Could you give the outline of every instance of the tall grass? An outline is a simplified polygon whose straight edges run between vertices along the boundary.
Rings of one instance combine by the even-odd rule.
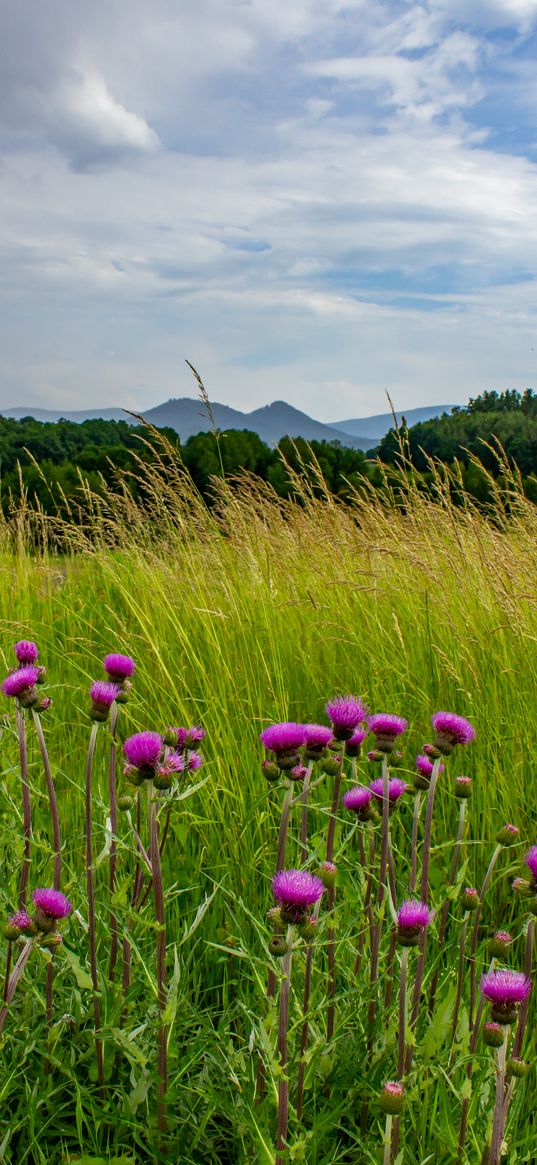
[[[160,460],[146,473],[143,502],[134,502],[125,484],[103,500],[86,494],[72,521],[44,519],[27,498],[0,529],[0,653],[7,671],[13,641],[26,635],[38,641],[54,702],[45,724],[63,817],[63,887],[77,908],[66,943],[75,955],[55,976],[60,1018],[47,1037],[42,990],[37,977],[14,1005],[4,1033],[0,1093],[9,1124],[0,1143],[0,1161],[157,1160],[150,1032],[157,1013],[150,914],[130,917],[128,898],[133,857],[122,821],[118,829],[117,887],[114,910],[133,938],[133,980],[126,1018],[113,984],[102,1000],[109,1101],[103,1109],[93,1067],[90,994],[85,963],[87,906],[84,879],[84,764],[89,730],[84,727],[87,688],[106,650],[126,650],[137,659],[136,691],[121,718],[121,733],[185,722],[204,723],[208,781],[174,816],[164,862],[172,981],[168,1004],[173,1160],[196,1162],[272,1162],[271,1133],[277,1072],[260,1107],[252,1105],[258,1048],[273,1047],[275,1016],[260,1020],[268,960],[265,915],[270,899],[279,803],[260,775],[258,733],[270,720],[322,720],[324,704],[336,692],[356,691],[374,709],[396,711],[410,720],[406,767],[428,737],[430,713],[446,706],[474,722],[479,741],[464,761],[475,780],[465,878],[478,885],[501,824],[514,820],[530,842],[535,824],[534,763],[537,686],[537,512],[506,465],[486,515],[464,497],[456,475],[434,469],[430,492],[408,466],[379,493],[356,489],[346,505],[328,495],[315,468],[294,478],[295,500],[283,501],[257,480],[216,481],[214,505],[208,508],[165,445]],[[339,1025],[329,1058],[323,1047],[324,1020],[312,1012],[307,1090],[313,1119],[293,1159],[321,1163],[379,1160],[373,1142],[362,1142],[355,1098],[383,1083],[381,1062],[365,1077],[360,1049],[345,1037],[350,1017],[362,1004],[351,984],[338,1004]],[[404,1162],[453,1161],[459,1096],[435,1063],[435,1041],[449,1031],[449,1013],[442,1033],[431,1033],[429,1061],[408,1117],[412,1130]],[[5,710],[0,801],[2,907],[7,915],[15,906],[24,842],[15,727]],[[30,884],[36,886],[52,865],[45,832],[46,802],[35,740],[28,743],[35,837]],[[509,889],[510,876],[520,872],[520,854],[508,851],[484,909],[487,925],[516,918]],[[93,813],[96,852],[108,846],[108,742],[96,756]],[[526,1161],[534,1139],[523,1108],[533,1076],[516,1093],[510,1127],[510,1161]],[[433,861],[456,831],[457,804],[440,784],[435,812]],[[343,910],[337,942],[354,959],[355,920]],[[104,968],[109,920],[102,904],[97,923]],[[491,1082],[485,1071],[479,1078],[475,1111],[486,1105]],[[350,854],[344,861],[343,885],[360,881]],[[320,1103],[328,1073],[333,1091],[330,1111]],[[396,828],[411,834],[410,808]],[[46,1050],[51,1069],[43,1078],[40,1065]],[[468,1162],[480,1148],[470,1139]],[[326,813],[317,812],[318,829],[324,828]],[[523,937],[516,948],[522,965]]]

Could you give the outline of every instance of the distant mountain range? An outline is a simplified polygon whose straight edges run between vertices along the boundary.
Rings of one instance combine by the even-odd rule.
[[[219,429],[247,429],[257,433],[264,442],[272,446],[284,436],[301,437],[307,440],[328,441],[338,440],[342,445],[366,451],[372,449],[393,426],[392,414],[388,413],[362,418],[353,418],[338,422],[323,423],[282,401],[277,401],[248,413],[215,402],[211,406],[215,423]],[[194,434],[210,430],[211,423],[206,409],[198,398],[171,399],[139,415],[156,427],[169,427],[176,430],[184,442]],[[55,422],[64,419],[79,423],[89,419],[124,420],[135,425],[136,420],[121,409],[113,408],[86,410],[47,410],[28,406],[0,410],[0,415],[19,419],[30,416],[41,421]],[[451,410],[452,405],[439,405],[398,412],[398,420],[404,415],[409,426],[433,418]]]

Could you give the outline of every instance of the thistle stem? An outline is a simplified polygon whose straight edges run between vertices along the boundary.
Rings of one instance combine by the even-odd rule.
[[[110,981],[114,981],[118,955],[119,935],[118,922],[113,903],[113,898],[115,890],[117,859],[117,844],[116,840],[118,826],[116,737],[120,706],[114,703],[112,707],[110,723],[111,742],[109,756],[109,790],[111,839],[109,859],[110,920],[110,946],[109,977]]]
[[[398,1045],[398,1056],[397,1079],[402,1080],[405,1062],[406,1034],[407,990],[408,964],[409,948],[403,946],[401,956],[399,1000],[399,1022]]]
[[[5,994],[5,1000],[4,1005],[0,1010],[0,1033],[2,1032],[12,999],[18,984],[22,976],[30,955],[33,945],[33,940],[31,939],[25,943],[18,960],[11,973]]]
[[[417,879],[417,859],[418,833],[422,794],[421,796],[421,790],[418,789],[415,796],[412,828],[411,849],[411,865],[409,879],[409,892],[411,896],[414,893]]]
[[[307,948],[304,981],[303,1008],[303,1021],[301,1031],[299,1068],[298,1069],[297,1100],[296,1112],[297,1122],[301,1120],[302,1114],[305,1070],[305,1062],[304,1058],[307,1047],[309,1035],[309,1021],[308,1014],[310,997],[314,947],[314,943],[309,943]],[[318,899],[313,909],[313,918],[318,919],[322,900]]]
[[[393,1118],[392,1114],[386,1114],[386,1122],[384,1144],[383,1165],[390,1165],[392,1158],[392,1136]]]
[[[302,805],[301,818],[300,843],[300,862],[305,865],[308,855],[307,848],[307,806],[311,776],[314,762],[310,759],[303,782],[301,800]]]
[[[460,1007],[461,1002],[464,977],[465,951],[465,946],[469,914],[465,912],[461,931],[459,947],[458,972],[456,993],[452,1023],[451,1030],[451,1045],[448,1063],[448,1068],[452,1065]]]
[[[327,1042],[333,1038],[335,1023],[336,969],[335,948],[335,929],[331,920],[327,933],[327,952],[328,978],[327,995],[328,999],[327,1018]],[[332,802],[327,834],[326,855],[327,862],[333,862],[336,822],[339,803],[342,773],[343,757],[341,758],[334,782]],[[332,921],[336,897],[336,888],[334,884],[329,888],[328,897],[328,910],[329,914]]]
[[[91,730],[87,758],[85,780],[85,818],[86,850],[86,877],[88,904],[88,933],[92,986],[93,1008],[95,1027],[95,1046],[99,1084],[102,1090],[105,1084],[104,1075],[103,1042],[100,1035],[101,1021],[96,945],[95,897],[94,882],[92,830],[92,782],[93,766],[98,727],[98,722],[93,722]]]
[[[476,958],[479,926],[485,895],[489,886],[495,866],[502,849],[501,844],[498,844],[495,849],[490,860],[481,889],[479,897],[479,903],[475,912],[474,923],[472,931],[470,954],[470,1003],[469,1014],[470,1030],[472,1033],[473,1021],[473,1016],[475,1005],[477,985],[477,962]]]
[[[278,1112],[276,1146],[277,1153],[275,1165],[285,1165],[285,1157],[280,1154],[285,1151],[288,1133],[289,1101],[288,1056],[287,1044],[292,953],[294,929],[291,925],[287,933],[287,951],[282,962],[282,974],[280,990],[279,1024],[278,1033],[278,1045],[280,1074],[278,1084]]]
[[[26,726],[24,712],[17,704],[16,718],[19,751],[23,810],[24,854],[19,883],[18,902],[19,910],[23,910],[26,906],[28,881],[31,857],[31,811],[30,790],[28,778],[28,768]]]
[[[293,801],[293,790],[291,782],[287,781],[281,809],[276,862],[276,872],[280,872],[284,868],[291,808]],[[258,1064],[256,1087],[256,1104],[260,1103],[265,1093],[265,1065],[261,1057]],[[271,967],[267,976],[267,1000],[274,998],[276,991],[276,975]],[[280,933],[276,927],[274,934]]]
[[[152,782],[148,782],[148,800],[150,853],[155,913],[155,917],[158,926],[156,944],[157,1001],[159,1014],[158,1045],[157,1119],[158,1130],[164,1138],[167,1131],[167,1106],[166,1102],[167,1082],[167,1040],[168,1030],[164,1018],[166,1003],[166,925],[164,895],[158,831],[158,823]]]
[[[370,981],[372,993],[368,1008],[368,1052],[371,1053],[373,1038],[373,1027],[376,1016],[376,998],[375,993],[378,976],[379,953],[382,923],[382,908],[386,892],[387,870],[390,837],[389,824],[389,770],[387,757],[384,753],[382,761],[383,794],[382,802],[381,846],[379,880],[377,891],[377,918],[372,936],[370,968]]]
[[[458,868],[465,828],[467,805],[467,800],[463,799],[460,805],[458,831],[447,883],[449,887],[454,884]],[[449,896],[443,903],[440,919],[438,937],[438,946],[441,952],[446,933],[450,902]],[[429,1012],[433,1012],[440,970],[439,964],[434,973],[429,994]]]
[[[527,996],[520,1005],[516,1031],[512,1052],[512,1056],[519,1057],[521,1053],[527,1020],[529,1004],[529,996]],[[532,974],[533,956],[533,950],[535,935],[535,919],[533,916],[529,922],[526,937],[524,964],[524,971],[526,978],[531,979]]]
[[[44,768],[48,794],[53,834],[54,869],[53,885],[54,889],[59,890],[61,882],[61,842],[59,817],[54,783],[47,749],[39,714],[32,708],[32,715]]]
[[[497,1052],[496,1089],[496,1099],[493,1120],[491,1146],[489,1157],[489,1165],[500,1165],[500,1160],[503,1126],[506,1060],[508,1029],[504,1033],[504,1042]]]
[[[440,770],[441,758],[437,757],[434,762],[427,794],[423,844],[423,855],[420,888],[420,897],[422,902],[427,904],[429,900],[429,877],[433,812],[436,786]],[[425,929],[421,937],[416,967],[412,1005],[411,1026],[414,1027],[418,1019],[425,966],[427,946],[427,930]],[[413,1057],[413,1044],[410,1042],[407,1053],[406,1071],[410,1071]]]

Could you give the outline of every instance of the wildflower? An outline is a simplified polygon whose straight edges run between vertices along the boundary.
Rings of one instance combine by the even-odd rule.
[[[371,789],[364,786],[356,786],[347,790],[343,797],[343,804],[346,809],[355,813],[360,821],[366,821],[373,820],[377,815],[375,807],[372,801],[373,795]]]
[[[508,932],[502,931],[496,931],[489,941],[488,946],[488,953],[491,958],[501,958],[513,941],[511,936]]]
[[[290,770],[300,763],[300,758],[298,750],[302,747],[305,741],[305,731],[304,726],[294,722],[284,722],[269,726],[259,734],[261,742],[267,750],[274,753],[278,767],[283,770]]]
[[[129,765],[138,770],[142,776],[148,782],[155,773],[157,765],[162,753],[162,736],[156,732],[137,732],[132,736],[128,736],[123,747]]]
[[[433,770],[433,764],[426,754],[419,754],[415,759],[416,776],[414,779],[414,784],[415,788],[423,790],[428,789]],[[443,773],[445,766],[440,765],[438,771]]]
[[[273,876],[272,887],[274,896],[281,909],[283,922],[297,924],[305,920],[308,914],[308,908],[320,899],[324,891],[324,886],[322,880],[306,871],[293,869],[280,871]]]
[[[497,833],[496,840],[499,845],[508,846],[515,843],[518,839],[520,834],[520,829],[511,823],[506,823]]]
[[[103,661],[103,665],[110,681],[117,684],[121,684],[126,680],[131,678],[135,670],[135,661],[129,656],[118,653],[111,653],[106,655]]]
[[[15,655],[20,666],[36,664],[39,654],[37,646],[33,641],[21,640],[14,645]]]
[[[426,927],[430,925],[433,915],[426,904],[415,900],[407,900],[402,903],[397,915],[397,941],[404,946],[415,946]]]
[[[29,707],[33,705],[38,698],[38,694],[36,690],[36,684],[38,683],[40,672],[38,667],[32,665],[28,665],[20,668],[6,677],[2,684],[2,691],[7,697],[14,698],[18,698],[23,707]]]
[[[441,711],[434,714],[431,718],[431,723],[435,733],[434,747],[444,755],[449,755],[457,744],[465,745],[474,741],[476,734],[474,727],[465,719],[457,714]]]
[[[273,783],[279,780],[280,774],[280,770],[273,760],[264,760],[261,765],[261,769],[266,779],[269,783]]]
[[[467,799],[471,797],[472,793],[472,781],[470,777],[461,775],[455,779],[454,792],[456,797],[460,799]]]
[[[333,734],[336,740],[346,740],[351,739],[359,724],[365,720],[368,711],[360,699],[351,695],[336,697],[328,702],[325,710],[333,726]]]
[[[380,1094],[379,1101],[381,1111],[388,1115],[397,1115],[402,1112],[404,1104],[404,1086],[399,1082],[389,1081],[384,1085]]]
[[[304,739],[305,750],[304,754],[307,759],[315,760],[321,757],[333,737],[332,730],[326,726],[314,724],[308,724],[304,726],[305,740]]]
[[[128,811],[133,808],[135,803],[134,799],[131,795],[127,794],[121,794],[118,798],[118,808],[122,811]]]
[[[491,971],[481,977],[481,991],[485,998],[492,1004],[491,1011],[491,1017],[493,1021],[506,1025],[513,1023],[516,1018],[516,1007],[525,1000],[531,991],[531,983],[524,973],[506,969]]]
[[[323,861],[318,868],[316,872],[317,877],[321,880],[325,888],[330,888],[334,886],[336,882],[337,872],[337,866],[332,861]]]
[[[61,891],[50,888],[38,888],[33,892],[32,897],[36,910],[35,920],[39,929],[44,932],[48,932],[54,929],[58,921],[67,917],[72,909],[72,903]]]
[[[187,762],[184,756],[172,753],[160,764],[157,767],[153,777],[155,788],[162,790],[171,788],[174,776],[178,773],[184,771],[187,765]]]
[[[530,871],[534,883],[537,883],[537,846],[532,846],[524,858],[524,862]]]
[[[287,774],[289,779],[295,782],[303,782],[308,772],[307,767],[302,764],[296,764]]]
[[[193,751],[189,753],[187,764],[188,770],[190,772],[194,772],[200,769],[203,764],[203,756],[198,752]]]
[[[466,911],[471,911],[476,910],[479,906],[479,895],[477,889],[470,887],[465,887],[461,893],[461,904]]]
[[[109,713],[112,705],[116,699],[120,689],[118,684],[104,681],[96,681],[91,685],[89,693],[92,705],[89,714],[91,719],[98,722],[105,722],[108,718]]]
[[[288,946],[286,939],[282,936],[274,935],[269,942],[269,952],[277,958],[282,958],[287,954]]]
[[[364,729],[358,729],[353,734],[345,743],[345,752],[348,757],[359,757],[361,750],[361,746],[367,735],[367,731]]]
[[[333,755],[326,758],[322,759],[322,769],[324,774],[331,776],[335,776],[339,772],[342,760],[341,754]]]
[[[408,724],[407,720],[397,715],[380,713],[368,717],[367,722],[370,730],[376,737],[376,749],[383,753],[389,753],[393,751],[397,737],[406,731]]]
[[[507,1062],[506,1069],[508,1077],[522,1078],[530,1071],[530,1064],[519,1057],[509,1057]]]
[[[25,909],[17,912],[9,918],[4,931],[6,938],[11,941],[15,940],[23,933],[35,932],[35,926]]]
[[[512,889],[515,895],[519,897],[529,897],[532,893],[532,885],[528,880],[518,877],[513,880]]]
[[[399,798],[407,792],[407,785],[402,779],[393,777],[388,779],[388,792],[389,808],[393,809]],[[381,806],[384,798],[384,785],[383,778],[378,778],[370,782],[369,789],[376,800]]]
[[[483,1026],[483,1036],[484,1042],[488,1047],[498,1048],[502,1046],[505,1038],[502,1025],[498,1022],[488,1021]]]

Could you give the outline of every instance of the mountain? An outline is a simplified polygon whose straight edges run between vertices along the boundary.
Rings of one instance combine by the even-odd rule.
[[[130,423],[136,424],[121,408],[106,408],[90,410],[51,410],[39,408],[32,406],[24,406],[0,410],[1,416],[18,420],[28,417],[44,422],[55,422],[64,419],[77,423],[92,419],[115,420],[125,420]]]
[[[156,427],[169,427],[175,429],[180,435],[182,441],[186,441],[189,437],[201,432],[208,431],[211,427],[211,422],[206,409],[199,398],[173,398],[148,410],[142,414],[145,419]],[[251,427],[247,423],[247,415],[240,411],[216,402],[212,402],[211,407],[217,428],[222,429],[242,429]]]
[[[301,437],[307,440],[338,440],[344,445],[359,449],[366,450],[371,447],[371,441],[357,431],[352,433],[342,430],[336,425],[326,424],[315,420],[306,414],[282,401],[277,401],[256,410],[246,415],[247,427],[257,432],[268,445],[275,445],[282,436]]]
[[[356,418],[329,423],[329,427],[355,435],[368,438],[371,445],[378,443],[381,439],[394,425],[392,412],[360,418]],[[406,410],[396,410],[398,421],[404,416],[409,428],[415,424],[429,420],[451,411],[454,405],[443,405],[422,407]]]

